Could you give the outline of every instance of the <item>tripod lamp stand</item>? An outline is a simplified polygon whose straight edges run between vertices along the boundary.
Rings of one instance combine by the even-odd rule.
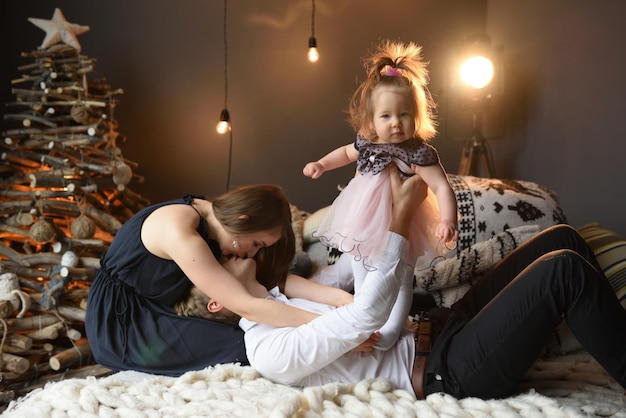
[[[452,87],[451,91],[457,95],[460,113],[459,117],[467,117],[462,114],[471,115],[471,130],[462,135],[465,141],[459,165],[458,174],[478,176],[482,167],[482,174],[491,178],[496,176],[491,152],[484,133],[483,119],[486,114],[490,112],[494,97],[501,94],[501,72],[498,50],[492,47],[490,36],[483,34],[475,34],[466,38],[464,46],[458,54],[454,64]]]
[[[461,159],[459,165],[458,174],[475,176],[479,175],[479,164],[482,164],[483,174],[491,179],[496,176],[491,154],[488,144],[482,133],[482,113],[472,113],[473,135],[471,139],[466,140],[465,144],[462,151]]]

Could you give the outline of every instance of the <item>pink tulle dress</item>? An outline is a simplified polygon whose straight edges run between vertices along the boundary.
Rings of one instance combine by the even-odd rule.
[[[435,148],[419,139],[411,139],[399,144],[372,143],[358,135],[354,146],[359,152],[357,163],[357,174],[341,192],[330,207],[315,234],[323,244],[345,253],[351,253],[357,261],[362,260],[366,269],[371,269],[372,262],[380,251],[384,249],[386,237],[391,218],[392,198],[389,170],[384,170],[393,161],[400,171],[401,178],[405,179],[414,175],[410,165],[428,166],[439,163],[439,157]],[[437,243],[433,233],[439,218],[439,211],[434,193],[429,189],[427,197],[417,210],[413,218],[413,226],[409,235],[411,256],[418,260],[418,265],[427,263],[435,257]]]

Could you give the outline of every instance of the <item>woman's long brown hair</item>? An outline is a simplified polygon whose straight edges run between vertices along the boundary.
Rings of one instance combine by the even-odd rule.
[[[245,186],[232,190],[213,200],[213,210],[218,221],[230,232],[234,234],[242,234],[274,230],[278,229],[282,237],[272,246],[261,248],[255,256],[257,264],[257,280],[268,289],[278,285],[283,291],[286,278],[295,254],[295,238],[291,224],[291,214],[289,202],[282,188],[275,185],[264,184]]]

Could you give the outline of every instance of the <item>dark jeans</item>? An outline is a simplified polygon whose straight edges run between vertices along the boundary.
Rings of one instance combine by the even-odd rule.
[[[581,344],[622,386],[626,388],[626,313],[598,266],[592,251],[574,229],[568,226],[562,225],[547,229],[522,245],[499,263],[490,275],[473,286],[464,297],[451,307],[457,325],[453,333],[443,332],[441,339],[437,339],[432,351],[437,351],[437,345],[445,344],[445,348],[439,347],[440,357],[432,360],[439,363],[426,368],[445,376],[443,381],[425,387],[428,392],[442,389],[458,398],[470,396],[482,398],[497,398],[509,396],[535,361],[557,326],[563,319]]]

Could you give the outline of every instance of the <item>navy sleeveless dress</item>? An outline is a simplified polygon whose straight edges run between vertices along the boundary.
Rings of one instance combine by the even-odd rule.
[[[247,365],[248,361],[245,352],[243,333],[238,327],[193,317],[180,317],[173,309],[174,304],[186,295],[192,283],[173,261],[160,258],[152,254],[144,247],[140,237],[141,226],[148,215],[160,207],[170,204],[191,204],[193,197],[187,196],[181,199],[173,200],[146,207],[138,212],[121,227],[106,253],[101,257],[101,265],[90,287],[85,324],[87,337],[95,360],[103,366],[116,370],[131,370],[175,376],[190,370],[196,370],[220,363],[238,362]],[[218,243],[208,238],[208,227],[204,218],[200,217],[201,221],[198,231],[208,244],[216,258],[222,257]]]

